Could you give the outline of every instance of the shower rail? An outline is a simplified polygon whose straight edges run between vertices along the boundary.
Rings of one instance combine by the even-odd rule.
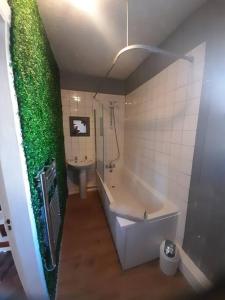
[[[134,44],[125,47],[119,51],[115,57],[111,66],[104,76],[96,92],[93,97],[96,98],[97,94],[99,93],[98,90],[100,89],[102,81],[109,76],[115,65],[119,57],[123,54],[129,51],[139,49],[144,50],[150,53],[154,53],[163,55],[169,57],[177,59],[183,59],[191,63],[193,63],[194,59],[192,56],[189,56],[177,54],[172,52],[161,49],[160,48],[149,45],[139,44]]]

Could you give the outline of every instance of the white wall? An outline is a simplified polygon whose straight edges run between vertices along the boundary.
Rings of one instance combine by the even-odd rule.
[[[177,236],[178,243],[182,244],[184,232],[193,156],[195,141],[202,84],[204,67],[205,45],[202,44],[188,54],[195,56],[193,64],[183,60],[179,60],[172,64],[156,76],[142,85],[126,97],[125,118],[125,133],[124,158],[125,166],[168,199],[177,205],[181,213],[179,217]]]
[[[65,90],[61,90],[63,117],[64,138],[65,140],[65,146],[66,160],[74,160],[75,156],[80,160],[84,160],[86,155],[88,159],[95,160],[95,137],[94,126],[93,97],[93,93],[84,92],[78,91]],[[69,119],[70,116],[90,117],[90,137],[78,137],[70,136]],[[74,177],[74,171],[68,170],[68,182],[69,194],[71,194],[79,192],[78,186],[79,182],[77,173]],[[96,186],[95,169],[95,165],[88,169],[88,188]],[[80,102],[75,102],[73,97],[75,96],[80,97]]]

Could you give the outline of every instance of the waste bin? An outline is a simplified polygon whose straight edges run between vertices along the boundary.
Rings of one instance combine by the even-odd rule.
[[[163,273],[169,276],[171,276],[175,275],[176,272],[178,267],[179,261],[179,253],[178,249],[175,244],[175,243],[169,240],[165,240],[161,243],[160,248],[160,268]]]

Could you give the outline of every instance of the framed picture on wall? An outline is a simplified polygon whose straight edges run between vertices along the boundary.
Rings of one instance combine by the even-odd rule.
[[[90,118],[88,117],[84,117],[74,116],[76,117],[71,116],[70,118],[69,116],[70,130],[70,136],[90,136]]]

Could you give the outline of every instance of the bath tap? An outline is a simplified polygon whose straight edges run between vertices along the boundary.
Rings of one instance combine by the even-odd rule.
[[[109,163],[108,165],[107,163],[105,167],[108,169],[112,169],[116,167],[117,166],[113,163]]]
[[[106,169],[109,169],[109,172],[112,173],[114,168],[117,166],[113,163],[111,161],[110,163],[105,165]]]

